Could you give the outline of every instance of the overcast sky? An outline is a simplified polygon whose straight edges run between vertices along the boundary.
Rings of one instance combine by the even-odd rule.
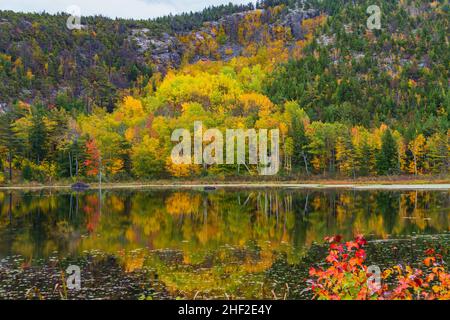
[[[12,10],[18,12],[42,12],[44,11],[49,13],[66,12],[69,7],[75,5],[81,9],[81,15],[92,15],[99,14],[113,18],[117,17],[141,19],[146,19],[169,14],[170,13],[174,14],[183,12],[198,11],[211,5],[226,4],[230,2],[238,4],[253,2],[252,0],[155,0],[0,0],[0,10]]]

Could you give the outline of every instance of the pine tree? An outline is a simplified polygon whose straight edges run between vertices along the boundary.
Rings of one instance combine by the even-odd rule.
[[[309,167],[308,163],[309,163],[307,151],[308,139],[306,135],[305,130],[303,123],[298,119],[293,120],[293,133],[294,131],[293,137],[294,143],[293,158],[293,162],[294,166],[299,167],[304,167],[307,174],[309,174]]]
[[[6,157],[6,162],[8,163],[9,179],[11,182],[12,178],[12,163],[13,157],[21,151],[23,144],[17,133],[15,128],[14,123],[17,118],[17,113],[13,110],[12,110],[0,116],[0,152],[2,148]]]
[[[360,156],[358,160],[359,171],[359,175],[364,176],[369,176],[371,173],[373,166],[372,154],[372,150],[370,144],[366,141],[364,141],[361,147]]]
[[[29,140],[31,150],[31,155],[34,160],[39,164],[45,158],[47,151],[46,145],[47,143],[47,130],[45,124],[41,115],[35,115],[32,120],[32,125],[30,129]]]
[[[292,163],[294,167],[299,168],[304,167],[307,174],[309,174],[309,162],[307,150],[307,147],[309,143],[305,128],[305,122],[309,122],[309,119],[305,111],[299,107],[298,103],[290,101],[285,104],[285,110],[291,120],[291,124],[289,130],[289,135],[293,140],[293,146]]]
[[[376,159],[377,171],[379,175],[386,175],[398,173],[399,169],[398,161],[398,157],[397,144],[390,130],[391,129],[387,129],[382,137],[382,144],[381,149],[378,154]]]
[[[26,181],[31,181],[33,177],[32,172],[32,170],[30,164],[27,162],[24,166],[22,170],[22,178]]]

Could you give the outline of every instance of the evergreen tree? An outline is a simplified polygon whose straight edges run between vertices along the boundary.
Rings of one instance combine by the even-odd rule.
[[[382,144],[381,149],[378,154],[376,159],[377,171],[379,175],[386,175],[398,173],[399,169],[398,162],[398,157],[397,144],[392,134],[390,129],[387,129],[382,137]]]
[[[45,158],[47,151],[46,145],[47,139],[47,130],[45,124],[41,115],[35,115],[32,120],[32,125],[30,129],[29,139],[31,156],[38,164]]]
[[[18,135],[14,125],[14,123],[17,118],[17,113],[13,110],[12,110],[0,116],[0,150],[5,157],[8,164],[9,178],[10,182],[12,179],[12,161],[15,155],[20,152],[23,145],[21,140]]]
[[[304,120],[309,118],[308,117],[304,110],[300,108],[297,103],[292,101],[285,104],[285,111],[290,115],[291,121],[291,125],[289,129],[289,135],[293,140],[293,146],[292,163],[294,167],[299,168],[304,168],[306,173],[309,174],[309,161],[308,157],[307,148],[309,141],[305,131]]]
[[[358,159],[359,169],[359,174],[362,176],[369,176],[371,173],[371,167],[372,151],[370,145],[366,142],[368,141],[364,141],[361,148],[360,158]]]
[[[31,181],[33,177],[32,176],[32,170],[29,163],[26,163],[23,168],[22,171],[22,178],[26,181]]]
[[[293,120],[293,130],[294,134],[293,135],[294,145],[293,162],[294,166],[299,167],[304,167],[307,174],[309,174],[308,156],[307,154],[306,147],[308,144],[308,139],[306,135],[305,130],[303,123],[298,119]]]

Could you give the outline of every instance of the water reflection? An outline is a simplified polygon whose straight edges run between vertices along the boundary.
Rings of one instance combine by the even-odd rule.
[[[169,291],[210,290],[220,288],[236,292],[246,275],[253,275],[245,287],[248,292],[244,296],[258,297],[259,275],[271,268],[279,254],[283,254],[289,263],[298,263],[312,243],[321,241],[326,235],[341,234],[348,238],[360,233],[379,239],[412,234],[436,234],[449,232],[450,201],[449,192],[435,191],[431,192],[421,191],[402,192],[382,191],[335,191],[275,190],[218,190],[213,192],[191,191],[112,191],[77,193],[56,193],[48,191],[32,192],[0,192],[0,258],[18,255],[30,260],[38,258],[45,259],[55,254],[62,258],[80,256],[93,250],[118,257],[123,265],[124,271],[129,272],[149,267],[160,275]]]
[[[98,192],[78,193],[27,192],[23,193],[0,193],[0,230],[3,241],[0,246],[0,256],[15,254],[27,256],[44,257],[54,251],[64,254],[73,254],[92,249],[114,252],[125,249],[136,249],[146,247],[152,249],[180,249],[186,254],[185,259],[191,259],[194,252],[205,250],[213,250],[225,245],[237,247],[253,242],[264,248],[276,249],[284,244],[294,250],[300,249],[322,239],[327,235],[339,233],[349,237],[358,232],[378,238],[385,238],[391,235],[408,235],[414,232],[429,234],[449,231],[450,200],[448,192],[434,192],[414,191],[410,192],[294,191],[261,190],[249,191],[219,191],[210,193],[181,191],[134,191],[104,192],[101,198]]]

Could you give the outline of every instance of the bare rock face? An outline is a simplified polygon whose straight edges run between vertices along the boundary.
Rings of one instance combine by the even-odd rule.
[[[8,109],[8,107],[6,103],[4,103],[0,102],[0,115],[6,113]]]
[[[181,64],[181,60],[183,52],[183,50],[177,38],[166,33],[164,33],[161,39],[156,39],[154,38],[150,40],[151,46],[152,59],[157,67],[159,72],[165,73],[169,67],[177,67]]]
[[[139,48],[139,51],[142,53],[146,51],[150,48],[150,40],[148,36],[147,36],[150,32],[150,30],[145,28],[143,29],[135,29],[131,30],[131,39],[135,41]]]
[[[207,40],[204,37],[215,38],[219,45],[218,51],[219,57],[213,57],[201,55],[196,53],[189,61],[194,62],[202,60],[220,59],[226,61],[236,56],[240,55],[244,47],[239,38],[239,29],[248,15],[256,11],[249,11],[247,12],[241,12],[226,16],[217,21],[208,22],[199,30],[189,33],[194,42],[201,43]],[[165,74],[169,68],[177,68],[181,65],[182,59],[187,49],[187,45],[180,42],[178,37],[187,34],[170,35],[167,33],[157,36],[151,35],[149,29],[133,29],[130,36],[130,40],[135,42],[141,55],[150,53],[153,62],[158,72]],[[303,39],[304,33],[301,26],[304,19],[312,18],[318,16],[319,12],[316,10],[291,9],[274,18],[270,10],[258,9],[260,26],[249,35],[246,35],[246,41],[252,43],[261,43],[264,38],[264,33],[267,32],[273,36],[275,27],[280,26],[289,28],[294,40]],[[216,31],[220,29],[224,30],[227,39],[217,39]]]
[[[313,9],[308,9],[310,10],[292,10],[285,16],[281,25],[290,27],[293,37],[298,40],[299,39],[303,36],[303,31],[301,27],[301,23],[304,19],[308,19],[316,17],[318,15],[318,11]]]
[[[183,53],[183,49],[176,37],[165,33],[158,37],[152,36],[149,29],[133,29],[131,33],[130,40],[135,42],[138,47],[139,54],[143,54],[150,53],[150,54],[158,72],[166,73],[168,68],[173,67],[178,67],[181,63],[181,58]]]

